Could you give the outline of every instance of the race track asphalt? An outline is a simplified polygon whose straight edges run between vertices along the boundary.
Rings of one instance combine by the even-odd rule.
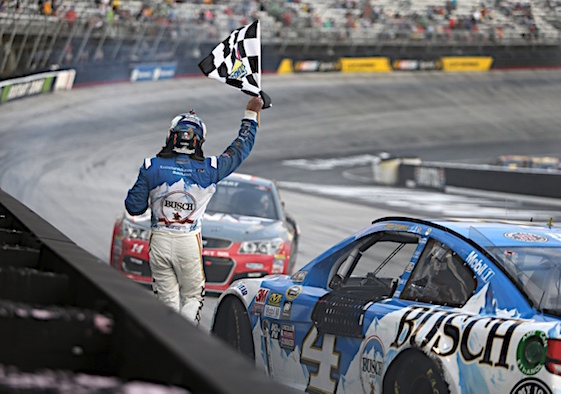
[[[531,71],[497,71],[486,73],[433,73],[264,75],[261,87],[272,97],[273,107],[262,112],[260,129],[253,152],[238,171],[277,179],[287,206],[303,228],[298,267],[343,237],[383,215],[408,214],[416,216],[468,215],[477,206],[481,215],[523,218],[531,215],[540,219],[560,214],[554,205],[524,207],[515,201],[479,197],[471,198],[378,187],[362,180],[346,176],[350,168],[369,167],[371,158],[384,151],[399,156],[416,156],[425,160],[485,163],[502,154],[524,154],[561,156],[560,71],[535,70]],[[158,82],[101,85],[6,103],[0,109],[0,187],[17,198],[103,262],[108,262],[113,221],[122,210],[127,190],[134,182],[143,158],[155,155],[162,146],[171,118],[194,107],[208,127],[205,155],[218,155],[234,139],[249,96],[216,81],[202,77]],[[208,297],[202,325],[208,327],[214,299]],[[315,167],[310,164],[328,162],[332,165]]]

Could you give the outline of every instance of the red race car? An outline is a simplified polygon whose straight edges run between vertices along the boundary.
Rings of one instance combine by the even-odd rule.
[[[274,181],[249,175],[234,173],[218,183],[216,192],[209,203],[203,221],[202,229],[204,269],[206,278],[206,290],[210,292],[222,292],[236,279],[261,277],[270,274],[291,274],[295,264],[298,246],[299,229],[296,223],[285,210]],[[117,218],[114,227],[109,264],[136,282],[150,286],[152,282],[149,260],[150,212],[138,216],[132,216],[124,212]]]

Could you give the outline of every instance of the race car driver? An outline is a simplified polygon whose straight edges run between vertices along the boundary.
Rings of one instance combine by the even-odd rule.
[[[130,215],[140,215],[151,207],[151,231],[149,257],[153,280],[153,288],[159,299],[197,325],[200,321],[200,313],[203,306],[205,281],[202,259],[201,228],[202,217],[210,200],[216,189],[216,183],[236,170],[248,156],[253,147],[258,125],[257,118],[260,111],[263,107],[263,100],[258,97],[252,97],[248,102],[238,135],[226,150],[219,156],[204,157],[202,146],[206,138],[206,126],[193,110],[176,116],[172,121],[167,136],[165,145],[156,157],[145,159],[135,183],[129,191],[125,200],[126,209]]]

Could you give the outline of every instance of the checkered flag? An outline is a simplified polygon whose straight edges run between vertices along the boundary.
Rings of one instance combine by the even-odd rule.
[[[216,46],[210,54],[201,61],[198,66],[205,75],[234,87],[252,96],[261,96],[264,103],[263,109],[271,106],[271,98],[261,90],[261,53],[260,30],[259,19],[252,23],[232,31],[229,37]]]

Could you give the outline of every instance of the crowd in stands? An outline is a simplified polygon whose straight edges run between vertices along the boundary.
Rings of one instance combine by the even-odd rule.
[[[198,26],[204,29],[206,36],[211,39],[222,38],[232,30],[246,24],[255,19],[262,19],[263,38],[297,39],[316,37],[327,37],[341,41],[360,40],[398,40],[440,42],[454,41],[483,43],[500,42],[509,39],[539,40],[546,36],[559,39],[561,20],[561,0],[514,1],[510,0],[328,0],[321,1],[301,0],[48,0],[0,0],[0,12],[31,12],[48,17],[64,18],[70,27],[79,19],[86,19],[97,28],[124,21],[151,22],[166,26]]]

